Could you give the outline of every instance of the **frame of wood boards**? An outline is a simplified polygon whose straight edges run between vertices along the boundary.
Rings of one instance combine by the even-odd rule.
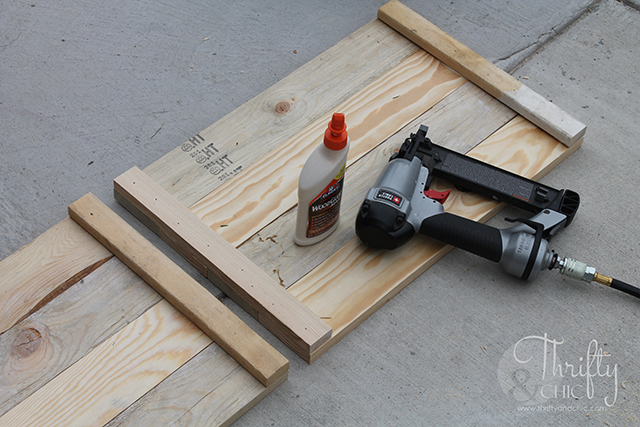
[[[196,282],[90,193],[69,207],[70,216],[0,263],[0,304],[3,315],[0,321],[0,426],[95,426],[226,425],[231,424],[287,378],[289,362]],[[158,293],[172,286],[194,290],[203,304],[199,312],[171,300],[172,295],[189,300],[173,291],[166,300]]]
[[[367,248],[355,237],[354,222],[359,206],[392,153],[421,123],[430,126],[429,137],[435,142],[532,179],[539,179],[575,151],[582,144],[585,126],[401,4],[395,0],[380,8],[379,17],[143,170],[135,168],[115,179],[115,197],[308,363],[313,362],[452,248],[419,235],[397,251],[380,251]],[[328,239],[307,248],[293,244],[298,176],[305,161],[318,144],[333,112],[345,113],[351,139],[339,227]],[[444,210],[478,221],[486,221],[504,206],[472,193],[461,193],[444,182],[434,181],[435,189],[452,191]]]

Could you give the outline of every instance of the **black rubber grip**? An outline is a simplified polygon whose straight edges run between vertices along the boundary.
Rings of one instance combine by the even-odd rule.
[[[487,259],[495,262],[499,262],[502,256],[502,241],[499,229],[448,213],[442,213],[427,218],[421,223],[420,233],[445,243],[449,244]]]
[[[615,289],[619,290],[635,297],[640,298],[640,288],[635,287],[624,282],[620,281],[616,279],[612,279],[611,287]]]

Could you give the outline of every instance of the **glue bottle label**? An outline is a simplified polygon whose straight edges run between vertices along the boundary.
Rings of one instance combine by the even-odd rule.
[[[308,223],[305,237],[310,238],[318,236],[329,230],[335,225],[338,220],[339,216],[345,170],[346,164],[344,164],[340,171],[327,187],[309,204]]]

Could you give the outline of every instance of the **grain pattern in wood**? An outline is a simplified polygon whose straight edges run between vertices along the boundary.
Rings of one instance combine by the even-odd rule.
[[[290,210],[261,230],[249,240],[240,246],[239,250],[282,285],[288,287],[345,244],[355,236],[354,224],[356,214],[367,192],[372,186],[394,151],[398,149],[404,140],[422,124],[430,125],[429,136],[439,144],[464,153],[481,142],[515,116],[514,112],[473,84],[468,81],[434,106],[349,167],[346,174],[344,192],[341,207],[341,218],[337,230],[320,244],[303,247],[294,244],[293,237],[294,229],[290,226],[295,220],[295,210]]]
[[[242,300],[247,301],[257,312],[259,321],[300,356],[305,358],[331,336],[331,329],[311,311],[294,298],[245,257],[139,169],[133,168],[114,180],[115,191],[130,203],[136,206],[138,211],[154,221],[168,234],[172,236],[173,241],[188,251],[227,285],[235,290]]]
[[[188,318],[262,383],[267,386],[279,380],[281,376],[286,375],[289,367],[288,361],[242,321],[208,291],[186,273],[93,195],[90,193],[69,206],[69,215],[99,241]]]
[[[522,83],[458,41],[409,8],[396,0],[392,0],[380,8],[378,14],[379,19],[386,23],[468,79],[534,123],[564,144],[570,146],[584,136],[586,126],[555,105],[526,87]]]
[[[30,314],[40,308],[105,262],[112,255],[101,245],[74,222],[67,218],[51,228],[27,245],[0,262],[0,276],[2,280],[0,284],[0,334]]]
[[[315,148],[322,143],[322,138],[331,114],[324,116],[267,155],[252,166],[190,207],[195,214],[230,243],[237,246],[284,213],[297,203],[297,184],[302,167]],[[345,114],[351,143],[346,164],[350,165],[415,118],[429,109],[452,91],[464,84],[465,80],[428,54],[422,51],[410,57],[340,105],[334,110]]]
[[[323,263],[292,286],[288,290],[327,322],[335,330],[332,339],[312,355],[312,361],[316,359],[451,249],[442,243],[420,236],[415,236],[411,241],[393,252],[368,249],[355,238]],[[581,146],[581,141],[570,147],[564,146],[519,115],[484,142],[467,154],[529,178],[538,179]],[[478,221],[484,222],[502,208],[502,204],[472,193],[462,193],[442,182],[434,182],[435,188],[442,190],[448,189],[453,192],[445,204],[446,211]]]
[[[230,425],[238,419],[282,382],[285,378],[281,378],[278,382],[267,388],[263,389],[262,394],[257,394],[257,386],[250,383],[246,380],[247,373],[239,369],[234,369],[227,377],[225,382],[221,386],[201,400],[182,417],[177,421],[176,425],[181,426],[208,427],[214,425]],[[237,407],[243,408],[238,412]],[[239,383],[244,387],[238,387]],[[252,393],[256,396],[251,397]]]
[[[125,409],[211,343],[208,337],[166,301],[161,301],[143,315],[109,338],[84,357],[0,418],[0,426],[72,426],[103,425]]]
[[[137,318],[161,299],[159,295],[116,258],[110,260],[44,307],[10,329],[0,336],[0,415],[6,412],[84,356],[99,344]]]
[[[389,27],[376,19],[355,32],[263,92],[213,124],[178,147],[145,169],[146,173],[186,206],[190,206],[212,191],[224,182],[329,112],[352,95],[417,51],[418,47]]]
[[[345,307],[346,313],[340,313],[346,315],[345,319],[346,323],[342,324],[338,322],[335,324],[340,324],[342,328],[340,332],[342,334],[347,332],[370,314],[393,295],[421,271],[419,268],[413,270],[410,274],[403,277],[400,281],[393,284],[391,288],[379,292],[380,297],[378,299],[375,294],[373,296],[365,292],[360,294],[359,297],[363,301],[357,301],[352,305],[358,305],[361,303],[365,307],[363,311],[352,310],[349,314],[349,310]],[[236,232],[229,227],[234,223],[230,220],[237,220],[232,216],[237,214],[240,210],[245,209],[250,212],[255,209],[258,204],[263,203],[266,198],[264,191],[256,191],[255,196],[257,197],[249,198],[241,198],[230,193],[225,197],[220,199],[220,205],[225,204],[230,201],[236,201],[240,204],[238,209],[230,208],[230,215],[225,217],[222,215],[222,219],[218,225],[223,225],[225,230],[223,232],[231,234]],[[265,178],[261,180],[257,179],[249,179],[243,184],[240,182],[243,176],[250,176],[250,173],[246,173],[248,169],[258,170],[260,164],[256,163],[252,168],[244,168],[242,173],[238,174],[231,182],[229,186],[236,183],[242,187],[251,187],[265,184],[265,181],[267,177],[271,178],[268,173],[263,173],[263,175],[255,175]],[[260,312],[251,302],[244,305],[251,310],[255,310],[255,314],[262,322],[273,330],[273,324],[271,324],[271,319],[268,319],[269,311]],[[266,221],[263,223],[254,223],[255,225],[251,224],[247,227],[238,227],[238,229],[244,228],[243,232],[245,232],[246,236],[238,238],[239,242],[265,226],[270,221]],[[329,342],[313,353],[311,357],[312,361],[314,359],[339,339],[341,335],[336,334]],[[316,274],[322,274],[323,266],[331,260],[338,260],[343,258],[335,258],[341,253],[342,249],[332,256],[323,264],[314,269],[307,277]],[[267,186],[267,190],[271,191],[274,188],[281,187],[283,182],[285,182],[289,179],[285,176],[281,179],[277,180],[273,180],[266,182]],[[267,209],[269,215],[272,215],[272,220],[276,218],[287,211],[287,208],[276,206],[276,209]],[[252,297],[242,293],[242,289],[233,296],[237,297],[241,304],[243,300],[250,301]],[[497,210],[497,206],[492,207],[494,208],[484,209],[483,214],[488,216]],[[183,241],[170,236],[167,240],[177,242],[177,246],[185,246]],[[437,250],[429,259],[433,261],[444,253]],[[367,261],[367,266],[372,269],[378,261],[379,260]],[[222,186],[211,193],[212,194],[223,193],[226,187]],[[333,319],[333,315],[320,314],[318,315],[329,319]],[[325,121],[318,127],[323,128],[328,119],[328,115],[321,121]],[[289,289],[295,290],[298,283],[304,281],[306,277],[305,277]],[[331,291],[331,286],[327,285],[328,287],[320,289],[320,291]],[[287,156],[282,155],[284,150],[280,150],[281,158],[286,158]],[[220,273],[213,268],[212,272],[217,275]],[[132,204],[134,199],[132,198],[127,201]],[[427,265],[427,263],[423,261],[421,265],[423,266]],[[549,138],[549,136],[545,134],[542,138]],[[164,230],[163,232],[169,234],[172,232]],[[188,248],[186,249],[180,249],[186,251],[192,251]],[[377,281],[382,275],[378,276],[375,277]],[[204,206],[204,200],[199,203]],[[557,144],[557,141],[553,140],[553,144]],[[209,270],[207,267],[206,271],[209,275]],[[229,240],[234,241],[234,238],[229,238]],[[206,267],[202,262],[201,267]],[[357,96],[352,94],[350,98]],[[313,126],[317,122],[311,122]],[[387,138],[380,138],[380,141]],[[240,219],[238,219],[238,224],[240,224]],[[247,221],[248,225],[252,221]],[[333,286],[338,286],[334,282]],[[344,247],[347,248],[351,243]],[[272,235],[265,237],[274,237]],[[334,274],[340,274],[339,271]],[[321,123],[319,119],[317,123]],[[300,132],[303,134],[304,130]],[[563,157],[564,153],[560,156]],[[554,164],[552,162],[548,164]]]
[[[197,355],[148,393],[107,424],[107,427],[133,426],[138,427],[154,427],[164,425],[184,425],[193,426],[198,425],[198,420],[208,420],[207,426],[229,425],[273,390],[280,383],[274,383],[269,387],[265,387],[215,344],[212,344]]]
[[[431,54],[489,93],[495,98],[499,98],[501,93],[517,89],[522,85],[519,81],[436,26],[397,0],[393,0],[380,7],[378,14],[378,18]]]

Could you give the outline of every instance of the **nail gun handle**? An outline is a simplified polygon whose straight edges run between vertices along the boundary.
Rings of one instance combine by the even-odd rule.
[[[420,233],[477,255],[492,261],[497,262],[501,260],[503,249],[502,239],[499,229],[480,223],[455,215],[448,213],[442,213],[427,217],[421,222]]]

